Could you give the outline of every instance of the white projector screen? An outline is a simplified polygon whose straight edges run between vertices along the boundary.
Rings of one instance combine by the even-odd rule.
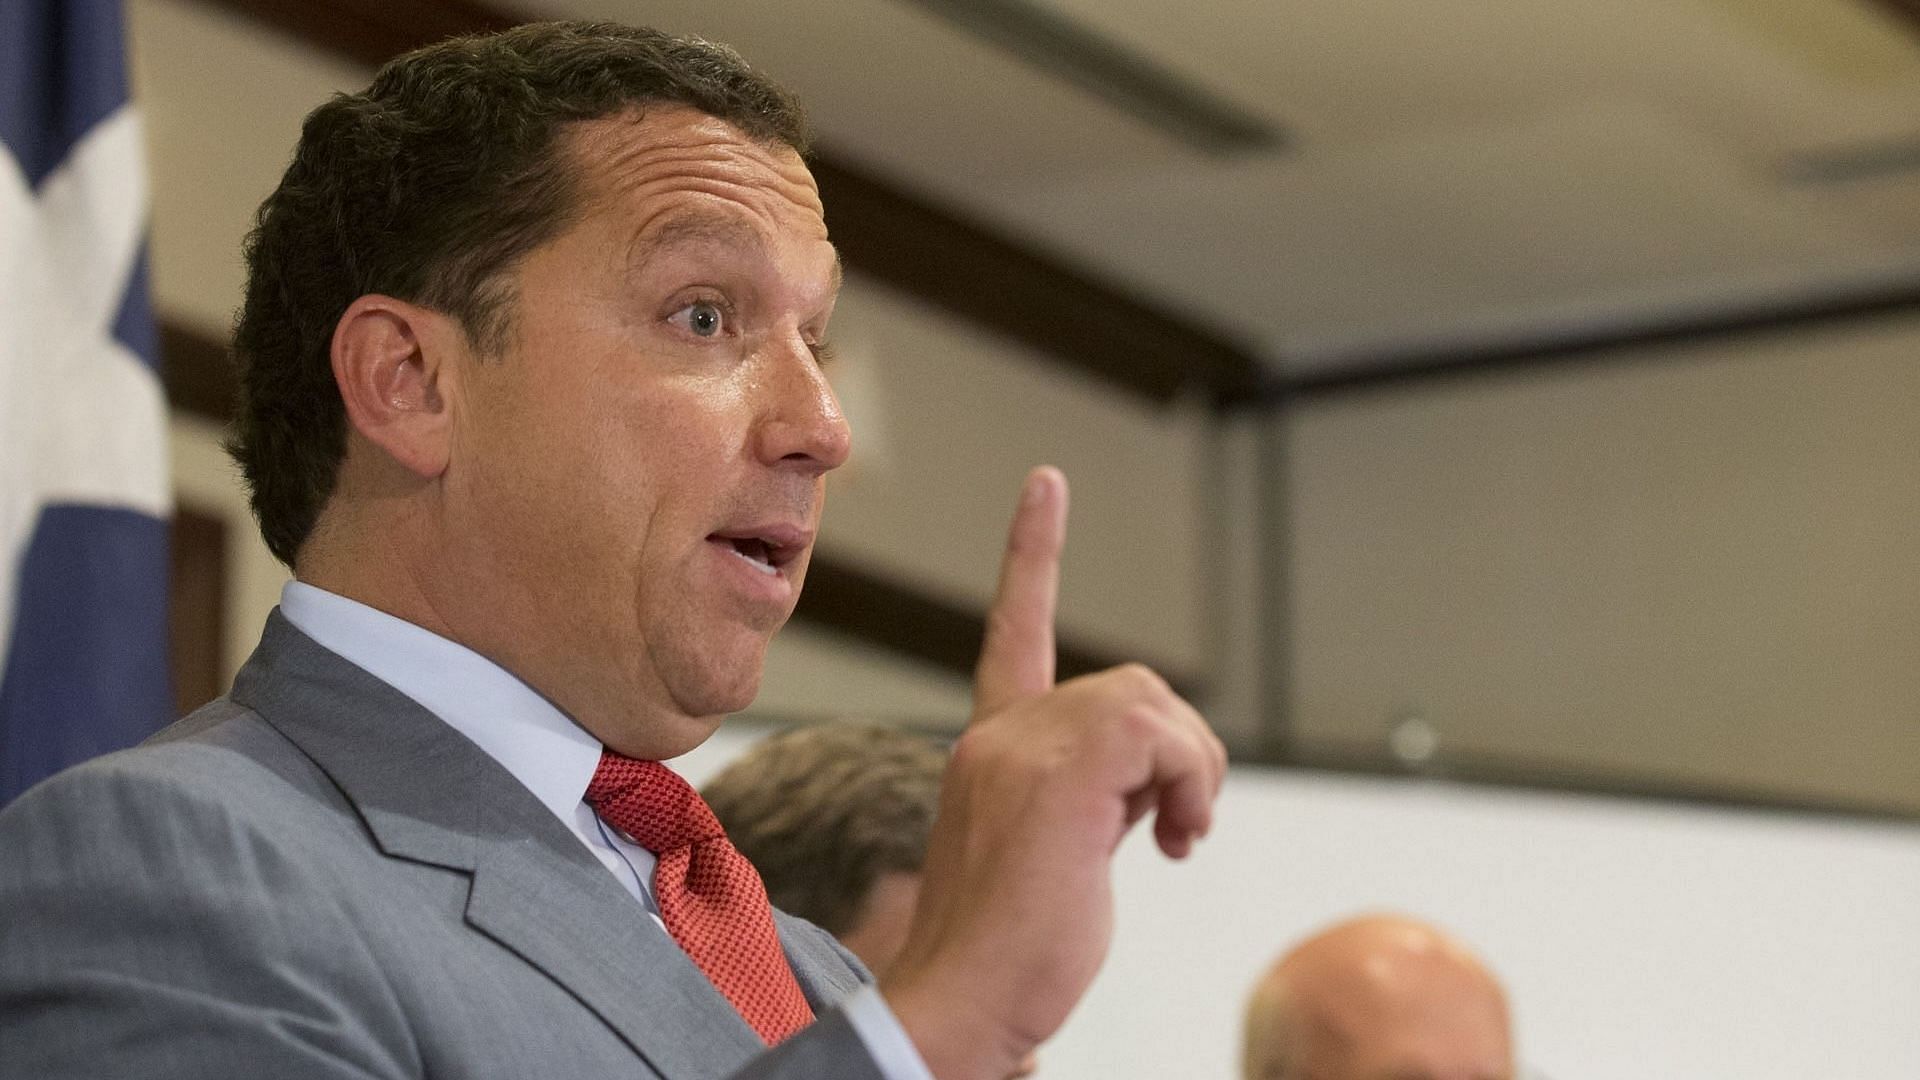
[[[1450,928],[1477,946],[1509,984],[1526,1080],[1915,1080],[1920,1077],[1920,827],[1238,767],[1228,779],[1215,832],[1183,866],[1161,860],[1145,830],[1136,830],[1117,859],[1118,927],[1109,961],[1083,1004],[1043,1053],[1040,1076],[1049,1080],[1232,1078],[1235,1074],[1241,998],[1266,964],[1290,941],[1327,922],[1358,911],[1387,909],[1417,914]],[[762,732],[733,726],[676,765],[697,784]]]

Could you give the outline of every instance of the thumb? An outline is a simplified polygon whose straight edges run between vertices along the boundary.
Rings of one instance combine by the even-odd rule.
[[[1013,702],[1051,690],[1055,675],[1055,618],[1061,552],[1065,537],[1068,491],[1064,476],[1052,466],[1039,466],[1028,475],[1009,531],[996,598],[988,615],[986,631],[975,677],[975,718],[993,713]]]

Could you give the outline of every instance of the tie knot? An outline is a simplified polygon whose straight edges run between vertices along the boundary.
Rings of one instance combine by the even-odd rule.
[[[585,801],[609,824],[627,834],[637,844],[656,855],[724,836],[723,828],[702,798],[683,778],[659,762],[633,759],[606,749],[585,795]]]

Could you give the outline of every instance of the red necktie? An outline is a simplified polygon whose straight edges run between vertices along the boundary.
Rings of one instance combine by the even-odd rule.
[[[584,797],[602,819],[657,856],[652,892],[668,932],[767,1044],[777,1044],[815,1019],[780,944],[763,882],[749,861],[732,845],[707,804],[684,779],[658,762],[633,759],[606,750]]]

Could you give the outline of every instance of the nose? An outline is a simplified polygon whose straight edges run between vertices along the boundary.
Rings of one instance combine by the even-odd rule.
[[[764,367],[766,403],[756,434],[756,451],[765,464],[798,468],[819,475],[843,465],[850,453],[851,432],[837,399],[814,353],[796,333],[771,352]]]

